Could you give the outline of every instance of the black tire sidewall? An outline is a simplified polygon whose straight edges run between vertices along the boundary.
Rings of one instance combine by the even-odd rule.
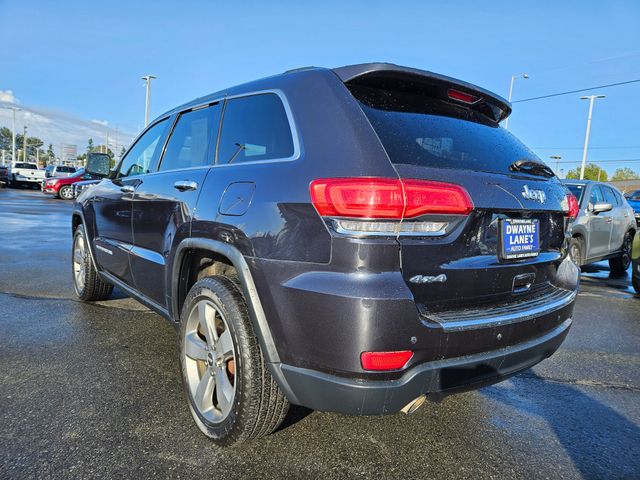
[[[233,443],[234,431],[242,424],[243,411],[245,407],[246,385],[250,382],[249,373],[252,368],[252,360],[248,354],[249,347],[244,339],[247,334],[245,327],[246,305],[239,305],[229,290],[236,287],[228,280],[220,277],[208,277],[199,281],[193,286],[186,299],[181,314],[181,320],[179,340],[179,358],[182,380],[190,411],[196,423],[207,437],[222,445]],[[221,423],[212,423],[205,419],[194,406],[194,401],[189,388],[186,369],[184,362],[184,350],[187,319],[190,311],[200,301],[205,299],[211,301],[222,314],[225,319],[233,340],[235,357],[235,374],[236,388],[233,407],[227,417]]]

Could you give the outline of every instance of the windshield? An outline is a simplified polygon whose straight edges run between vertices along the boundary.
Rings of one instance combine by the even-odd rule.
[[[584,185],[576,184],[566,184],[566,186],[570,191],[578,200],[578,204],[580,204],[581,203],[584,190]]]
[[[441,102],[421,96],[404,93],[369,90],[354,92],[360,103],[361,107],[380,139],[392,163],[444,168],[463,169],[499,173],[512,173],[510,166],[518,160],[527,160],[543,163],[537,156],[508,131],[491,122],[481,122],[458,111],[451,111],[451,107]]]

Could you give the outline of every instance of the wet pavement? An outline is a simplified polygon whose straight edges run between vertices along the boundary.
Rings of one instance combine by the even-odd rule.
[[[0,189],[0,478],[92,477],[287,478],[571,478],[640,478],[640,298],[629,288],[629,276],[611,277],[605,262],[585,269],[571,333],[559,351],[548,360],[504,383],[448,398],[439,404],[428,403],[414,415],[358,418],[294,408],[281,429],[267,438],[233,449],[219,449],[209,442],[193,424],[181,390],[174,329],[163,319],[117,291],[113,300],[91,305],[74,299],[70,271],[70,203],[45,197],[38,191]]]

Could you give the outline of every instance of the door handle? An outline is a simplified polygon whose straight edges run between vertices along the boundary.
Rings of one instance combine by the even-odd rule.
[[[608,217],[607,219],[606,217],[606,223],[610,224],[611,222],[612,224],[612,218]]]
[[[174,184],[174,188],[175,188],[180,191],[190,191],[195,190],[198,188],[198,184],[196,182],[187,180],[182,180],[184,181],[176,181]]]
[[[125,185],[120,188],[121,192],[126,193],[134,193],[135,188],[133,186],[129,185]]]

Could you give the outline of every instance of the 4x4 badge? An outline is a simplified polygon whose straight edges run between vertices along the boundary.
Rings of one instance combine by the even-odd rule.
[[[546,195],[544,191],[531,189],[526,185],[524,185],[522,195],[525,199],[537,201],[542,204],[546,201]]]
[[[442,283],[446,282],[447,278],[446,274],[441,274],[436,276],[418,275],[411,277],[409,281],[412,283],[422,284],[429,283]]]

